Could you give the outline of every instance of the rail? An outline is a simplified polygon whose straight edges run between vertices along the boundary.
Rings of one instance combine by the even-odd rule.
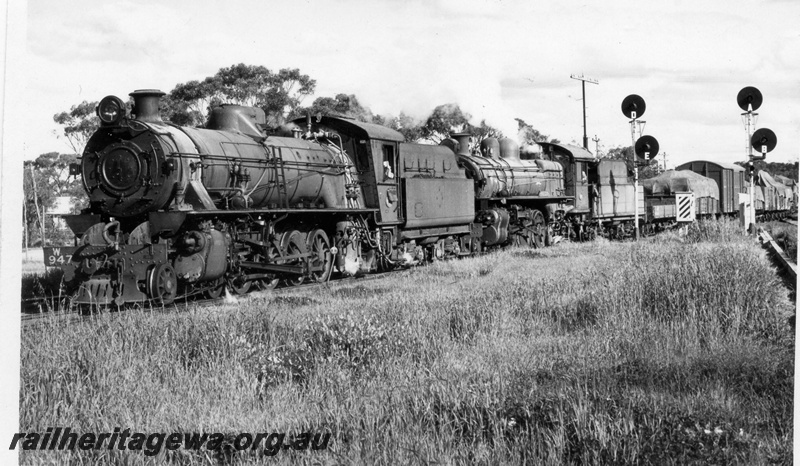
[[[786,282],[792,289],[796,290],[797,276],[797,266],[795,263],[777,243],[771,236],[770,234],[761,228],[759,228],[758,234],[758,238],[763,247],[769,251],[771,255],[778,265],[785,273]]]
[[[95,320],[99,315],[111,315],[118,316],[123,315],[126,311],[138,308],[148,312],[162,313],[166,314],[188,309],[192,307],[203,307],[224,304],[228,297],[211,298],[201,298],[194,296],[195,299],[186,299],[193,296],[184,296],[177,299],[175,303],[166,306],[146,305],[139,306],[135,305],[129,306],[121,312],[113,312],[109,310],[103,310],[87,315],[83,315],[75,309],[61,309],[56,302],[56,307],[48,307],[49,311],[39,312],[22,312],[21,319],[23,327],[31,327],[39,325],[68,325]],[[357,277],[340,277],[324,282],[310,282],[294,286],[283,284],[276,289],[263,291],[254,291],[241,295],[232,295],[236,300],[240,299],[265,298],[290,295],[299,292],[306,291],[310,288],[334,287],[345,286],[384,278],[389,275],[400,277],[412,272],[414,268],[375,273]],[[25,301],[46,301],[46,298],[33,298]]]

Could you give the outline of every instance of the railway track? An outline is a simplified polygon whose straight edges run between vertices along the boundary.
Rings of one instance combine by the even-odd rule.
[[[323,287],[340,286],[383,278],[386,274],[391,274],[401,277],[415,269],[377,273],[355,278],[351,277],[334,279],[323,283],[306,283],[295,286],[284,285],[270,291],[256,291],[241,295],[232,295],[235,300],[267,298],[297,293],[310,289]],[[797,266],[768,233],[759,227],[758,234],[758,239],[762,246],[769,251],[770,255],[778,266],[785,281],[792,290],[796,290],[797,272]],[[63,323],[64,325],[91,320],[97,316],[93,315],[83,315],[75,309],[44,312],[23,312],[21,320],[24,326],[47,320],[53,323]],[[224,304],[229,297],[222,297],[213,299],[190,297],[185,297],[167,306],[145,308],[146,312],[169,313],[192,307],[203,307]],[[35,298],[23,300],[23,309],[33,307],[40,308],[58,309],[57,298]],[[123,311],[105,311],[100,314],[121,314]],[[789,220],[784,221],[797,226],[797,221]]]
[[[758,240],[769,253],[771,257],[781,271],[781,275],[785,282],[792,290],[796,291],[797,277],[797,265],[778,244],[767,231],[759,227],[758,236]],[[792,224],[797,225],[796,220]],[[786,223],[792,223],[790,221]]]
[[[129,309],[142,309],[147,312],[168,314],[194,308],[218,305],[241,300],[260,299],[289,295],[317,288],[324,288],[345,286],[380,279],[390,274],[400,278],[415,269],[397,271],[383,272],[357,277],[340,278],[320,283],[314,282],[293,286],[281,286],[272,290],[264,291],[255,291],[240,295],[233,295],[227,294],[222,297],[212,299],[191,297],[180,299],[174,303],[166,306],[152,306],[145,308],[134,306],[119,310],[107,311],[86,315],[81,313],[76,309],[51,311],[53,312],[23,313],[21,318],[23,327],[34,325],[67,325],[95,320],[98,315],[122,316]],[[25,302],[32,303],[45,301],[49,298],[23,300]]]

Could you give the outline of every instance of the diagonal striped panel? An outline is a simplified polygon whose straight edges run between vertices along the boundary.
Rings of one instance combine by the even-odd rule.
[[[676,194],[676,221],[683,222],[690,222],[694,220],[694,197],[692,193],[686,194]]]

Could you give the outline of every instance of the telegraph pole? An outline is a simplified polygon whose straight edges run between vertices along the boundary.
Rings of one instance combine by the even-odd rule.
[[[580,80],[582,83],[582,92],[583,114],[583,146],[587,151],[589,149],[588,144],[588,139],[586,129],[586,110],[585,87],[585,83],[588,82],[595,84],[599,84],[599,81],[595,79],[586,77],[582,74],[579,76],[573,73],[570,77],[573,79]]]
[[[596,134],[595,137],[591,140],[596,143],[596,148],[595,157],[598,157],[599,155],[599,143],[600,139],[599,139]]]

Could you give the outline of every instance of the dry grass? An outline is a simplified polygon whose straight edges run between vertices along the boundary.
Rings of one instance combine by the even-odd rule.
[[[764,227],[787,254],[791,258],[797,263],[798,253],[797,245],[798,227],[784,222],[776,222],[767,222]]]
[[[23,312],[47,312],[62,309],[68,305],[67,299],[69,294],[65,289],[63,279],[63,270],[55,268],[50,268],[42,273],[23,273],[22,277],[21,288],[22,308]],[[38,298],[47,298],[43,300]]]
[[[74,430],[112,431],[117,427],[149,432],[321,431],[333,433],[326,452],[287,453],[268,459],[246,451],[225,458],[180,451],[149,458],[140,453],[113,451],[21,453],[23,463],[70,462],[77,464],[243,464],[258,461],[377,464],[436,463],[458,464],[761,463],[792,461],[793,332],[785,321],[793,309],[760,247],[723,226],[706,226],[693,237],[663,236],[639,243],[566,244],[540,251],[511,250],[474,259],[441,263],[397,276],[346,287],[332,286],[286,297],[248,298],[235,305],[160,315],[136,310],[65,328],[32,328],[23,330],[21,431],[44,430],[50,426],[70,426]]]

